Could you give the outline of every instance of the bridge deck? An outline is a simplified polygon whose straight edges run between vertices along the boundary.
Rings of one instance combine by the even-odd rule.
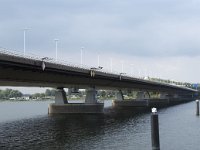
[[[120,74],[111,73],[105,72],[101,70],[94,70],[91,68],[82,68],[78,66],[66,64],[58,62],[55,62],[49,59],[44,58],[28,57],[0,51],[0,85],[4,86],[31,86],[54,87],[71,87],[84,88],[90,86],[96,86],[97,88],[112,89],[136,89],[158,91],[163,91],[174,92],[172,91],[181,92],[186,92],[193,93],[197,91],[189,88],[183,87],[167,84],[145,80]],[[92,71],[93,73],[91,77]]]

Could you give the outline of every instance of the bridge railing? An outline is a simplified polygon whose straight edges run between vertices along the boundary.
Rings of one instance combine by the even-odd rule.
[[[26,53],[24,56],[24,53],[19,51],[7,49],[7,48],[0,47],[0,53],[4,54],[5,55],[9,55],[23,58],[24,59],[29,59],[34,60],[43,61],[55,64],[56,65],[62,65],[71,67],[85,70],[91,70],[91,68],[96,68],[93,66],[88,66],[84,64],[77,64],[69,62],[65,60],[57,60],[53,58],[43,56],[39,56],[31,53]],[[111,72],[105,69],[101,69],[103,70],[98,70],[96,71],[102,72],[108,74],[120,74],[116,71]]]
[[[26,59],[39,60],[41,60],[42,57],[29,53],[28,55],[26,54],[25,56],[22,52],[14,50],[10,50],[5,48],[0,47],[0,53],[7,55],[19,57]]]
[[[91,70],[91,68],[96,68],[93,66],[88,66],[84,64],[77,64],[69,62],[65,60],[57,60],[53,58],[43,56],[39,56],[31,53],[26,53],[24,56],[24,53],[20,51],[12,50],[6,48],[0,47],[0,53],[13,56],[22,57],[20,58],[35,60],[48,62],[58,65],[62,65],[71,67],[85,70]],[[103,69],[99,69],[95,71],[101,72],[106,74],[115,75],[126,77],[134,78],[139,79],[144,79],[144,77],[142,77],[131,75],[126,73],[122,73],[117,71],[112,71],[111,73],[111,71],[104,68]]]

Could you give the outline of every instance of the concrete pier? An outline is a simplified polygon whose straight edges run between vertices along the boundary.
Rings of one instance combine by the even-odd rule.
[[[140,100],[145,99],[150,99],[150,96],[148,92],[146,91],[140,91],[138,92],[136,97],[138,98],[136,99],[142,99]]]
[[[51,114],[57,114],[74,113],[103,113],[104,105],[104,103],[97,103],[96,94],[96,92],[94,88],[90,88],[87,90],[85,103],[68,103],[66,96],[66,94],[63,88],[58,88],[56,92],[55,101],[55,103],[49,104],[48,109],[48,113]]]
[[[49,104],[48,110],[49,114],[57,114],[74,113],[103,113],[104,104],[103,103],[91,104],[78,103],[74,103],[62,104],[62,105],[51,103],[53,104]]]
[[[122,101],[114,100],[112,102],[112,106],[115,108],[125,109],[129,108],[133,109],[142,108],[144,109],[154,107],[161,108],[159,107],[164,107],[172,105],[174,105],[187,102],[194,100],[192,99],[182,99],[174,98],[172,99],[140,99],[126,100]]]
[[[95,87],[91,87],[87,89],[86,94],[85,103],[90,104],[96,104],[97,102],[97,98],[96,97],[97,91],[96,93]]]
[[[112,106],[116,108],[127,107],[148,107],[149,103],[148,105],[148,100],[126,100],[122,101],[114,100],[112,102]]]
[[[118,90],[115,94],[116,98],[116,101],[123,101],[124,100],[124,96],[123,95],[122,90]]]
[[[55,93],[55,104],[67,104],[68,103],[66,95],[66,91],[65,93],[64,88],[57,88],[56,92]]]

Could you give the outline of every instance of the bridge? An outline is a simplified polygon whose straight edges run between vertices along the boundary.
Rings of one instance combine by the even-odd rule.
[[[78,65],[74,65],[64,61],[57,61],[51,58],[45,57],[41,57],[28,55],[24,56],[23,54],[16,52],[9,51],[4,49],[0,49],[0,86],[23,86],[46,87],[53,87],[57,89],[55,99],[55,103],[49,105],[49,113],[103,113],[103,104],[97,102],[96,91],[100,89],[111,89],[116,90],[116,100],[113,101],[113,106],[117,108],[118,107],[146,107],[156,105],[167,105],[173,103],[178,103],[193,100],[195,97],[196,90],[184,87],[169,84],[146,80],[130,76],[128,76],[123,73],[113,73],[105,71],[99,67],[86,67]],[[79,104],[68,103],[64,89],[64,88],[68,88],[71,90],[86,89],[86,94],[85,103]],[[134,90],[138,91],[136,100],[130,101],[125,101],[122,90]],[[151,99],[149,92],[151,91],[160,92],[160,99]]]

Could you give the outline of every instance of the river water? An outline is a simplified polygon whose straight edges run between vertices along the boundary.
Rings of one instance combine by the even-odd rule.
[[[102,115],[62,115],[48,116],[47,111],[47,105],[53,101],[42,101],[36,102],[31,101],[27,102],[0,102],[0,150],[8,149],[15,150],[26,150],[30,149],[37,150],[69,150],[103,150],[101,149],[110,150],[151,150],[150,112],[144,112],[137,114],[130,112],[121,112],[115,113],[111,110],[107,109],[106,113]],[[166,108],[159,109],[160,139],[161,150],[200,150],[200,118],[195,115],[195,102],[190,102],[188,103],[182,104]],[[107,107],[111,105],[111,101],[105,101],[105,106]]]

